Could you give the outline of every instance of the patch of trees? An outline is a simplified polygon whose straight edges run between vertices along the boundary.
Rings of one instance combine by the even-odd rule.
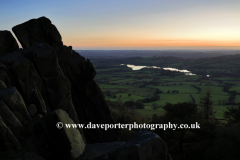
[[[117,93],[125,93],[126,91],[126,89],[119,88],[121,89],[118,89]]]
[[[158,80],[152,80],[148,82],[148,84],[157,85],[158,85],[159,81],[158,83]]]
[[[237,93],[236,91],[230,91],[229,104],[230,105],[236,105],[235,100]]]
[[[144,105],[141,101],[138,101],[135,103],[136,109],[145,109]]]
[[[106,101],[111,108],[119,108],[123,107],[123,103],[119,98],[117,101],[113,101],[107,100]]]
[[[143,82],[143,84],[138,87],[143,88],[147,86],[149,84],[147,82]]]
[[[235,91],[230,91],[229,89],[236,84],[232,83],[226,83],[225,82],[223,91],[229,93],[230,95],[230,97],[229,97],[227,105],[236,105],[235,100],[237,94],[239,94]]]
[[[162,68],[161,72],[161,75],[164,76],[171,76],[169,77],[175,76],[175,71],[164,70]]]
[[[196,93],[200,93],[201,92],[201,88],[196,86],[197,85],[191,85],[191,86],[199,91]]]
[[[155,110],[161,107],[155,103],[154,102],[151,106],[152,109]]]
[[[224,111],[224,119],[225,117],[228,122],[228,124],[238,124],[236,123],[240,122],[240,105],[236,107],[230,106],[232,107],[227,107],[227,111]]]
[[[196,104],[195,98],[190,94],[191,99],[193,104]]]
[[[164,139],[169,149],[169,152],[173,159],[180,160],[202,160],[223,159],[227,157],[227,159],[238,159],[240,155],[238,155],[237,147],[234,147],[235,145],[240,146],[240,135],[236,132],[230,133],[227,128],[222,127],[219,122],[215,117],[212,105],[213,104],[210,91],[200,98],[199,108],[198,105],[190,102],[183,102],[175,104],[167,103],[163,108],[166,113],[160,116],[156,116],[152,119],[152,123],[159,124],[168,124],[169,127],[171,123],[172,124],[177,124],[176,129],[168,128],[164,131],[163,129],[157,129],[153,131],[160,135],[160,137]],[[218,154],[222,152],[222,147],[224,147],[224,154],[227,154],[227,156],[223,158]],[[224,136],[226,129],[229,140],[231,141],[221,141],[221,139],[227,140],[225,136]],[[184,124],[188,126],[185,129],[179,128],[180,124]],[[239,119],[235,121],[235,122],[239,121],[240,114],[234,116]],[[233,138],[231,140],[231,134],[235,134],[233,137],[238,137],[237,139]],[[195,127],[197,126],[199,127],[194,129],[190,127]],[[231,147],[231,150],[226,148]],[[195,123],[198,122],[199,126]],[[235,154],[231,151],[234,150]],[[240,112],[240,106],[239,108],[239,114]],[[220,143],[221,147],[218,147]]]
[[[141,99],[140,101],[143,103],[148,103],[153,102],[159,100],[160,100],[160,96],[157,94],[152,95],[150,98]]]
[[[116,93],[109,90],[105,90],[103,93],[104,95],[114,98],[116,98]]]
[[[137,102],[131,101],[126,101],[126,103],[125,101],[123,105],[128,108],[131,109],[145,109],[144,104],[140,101],[135,101]]]
[[[187,102],[183,102],[185,103],[179,103],[175,104],[167,103],[166,104],[163,108],[165,110],[166,114],[162,116],[158,117],[156,117],[152,123],[159,124],[170,124],[168,123],[175,124],[188,124],[190,127],[190,124],[196,123],[196,120],[199,115],[197,106],[198,105]],[[172,159],[186,159],[186,155],[188,156],[186,152],[187,149],[185,145],[186,143],[191,142],[188,140],[192,138],[191,134],[193,134],[194,129],[181,129],[177,128],[173,130],[169,128],[164,131],[163,129],[158,129],[154,131],[160,135],[160,137],[164,139],[168,146],[170,155],[172,156]],[[193,139],[192,142],[194,142]]]
[[[224,87],[223,91],[225,92],[229,92],[229,89],[233,86],[237,84],[234,83],[224,83]]]
[[[156,87],[154,95],[155,94],[159,94],[164,93],[164,92],[157,88]]]
[[[172,90],[172,93],[169,89],[167,92],[168,93],[178,94],[180,92],[177,90]]]
[[[177,93],[178,95],[179,91],[177,90],[172,90],[172,93]]]
[[[110,101],[107,101],[108,105],[109,103],[111,115],[113,116],[115,123],[129,124],[133,124],[135,122],[139,124],[148,123],[150,122],[149,117],[141,115],[134,109],[127,108],[121,100],[118,100],[114,102]],[[120,141],[122,141],[126,142],[133,138],[139,130],[137,129],[131,129],[133,130],[125,129],[120,129],[118,133],[118,137]],[[117,107],[112,107],[114,106],[119,106]]]
[[[144,104],[140,101],[139,100],[135,102],[135,101],[132,100],[124,102],[124,104],[119,98],[117,101],[113,101],[107,100],[106,101],[109,105],[110,106],[113,108],[118,108],[125,107],[129,109],[145,109]]]
[[[228,101],[226,100],[220,100],[219,98],[218,103],[220,105],[227,105],[228,103]]]
[[[132,75],[125,75],[125,78],[132,78]]]
[[[214,117],[214,113],[215,115],[216,111],[213,111],[213,107],[212,107],[213,105],[212,96],[210,91],[207,91],[207,93],[201,96],[200,99],[199,105],[200,109],[200,113],[201,113],[204,119],[208,121],[209,119],[213,119]]]

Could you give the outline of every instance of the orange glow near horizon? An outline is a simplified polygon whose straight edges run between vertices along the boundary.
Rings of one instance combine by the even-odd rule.
[[[223,41],[203,40],[180,40],[182,39],[174,40],[168,40],[170,39],[162,40],[133,40],[135,39],[125,40],[117,39],[101,41],[95,40],[94,39],[90,41],[83,40],[81,41],[68,41],[68,43],[63,42],[66,45],[70,44],[69,45],[73,46],[73,48],[104,48],[109,47],[114,48],[114,47],[118,48],[139,47],[149,47],[147,48],[154,47],[169,47],[167,48],[176,47],[213,47],[217,48],[218,47],[223,48],[225,47],[229,49],[229,48],[233,48],[234,49],[239,48],[240,50],[240,40]]]
[[[42,16],[48,17],[57,28],[61,35],[63,43],[68,46],[73,46],[73,49],[137,49],[158,49],[166,48],[170,49],[183,48],[199,48],[203,49],[207,48],[224,49],[240,49],[240,0],[131,0],[111,1],[113,0],[91,1],[75,1],[71,3],[65,1],[55,5],[54,1],[37,2],[33,1],[24,3],[20,0],[16,0],[15,5],[20,7],[14,8],[12,2],[8,1],[0,5],[0,9],[3,16],[0,16],[1,28],[9,30],[14,26],[33,18],[38,18]]]
[[[192,5],[192,0],[186,0],[184,4],[180,1],[176,1],[174,3],[166,0],[166,4],[161,1],[155,1],[156,5],[142,6],[139,8],[125,10],[112,11],[108,14],[100,15],[105,12],[100,12],[89,19],[81,22],[76,20],[74,27],[72,25],[70,30],[68,24],[60,26],[59,30],[62,35],[64,44],[73,46],[73,48],[81,49],[88,48],[88,49],[103,48],[119,49],[132,48],[136,49],[147,48],[184,48],[188,47],[193,48],[205,48],[236,49],[236,48],[240,49],[240,20],[239,22],[240,13],[239,6],[240,2],[236,3],[231,3],[227,2],[220,5],[218,0],[214,3],[204,0],[206,4],[194,2]]]

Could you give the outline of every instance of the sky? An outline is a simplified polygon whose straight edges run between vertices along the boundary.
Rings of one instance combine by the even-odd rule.
[[[106,50],[111,49],[117,50],[134,49],[240,49],[240,0],[37,0],[0,0],[0,30],[11,30],[14,26],[34,18],[38,18],[44,16],[50,19],[60,32],[64,45],[71,46],[75,49],[83,50],[88,49],[102,49]]]

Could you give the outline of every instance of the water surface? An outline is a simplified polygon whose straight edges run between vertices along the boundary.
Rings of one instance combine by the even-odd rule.
[[[143,68],[150,68],[161,69],[161,68],[161,67],[153,66],[139,66],[128,64],[126,66],[130,68],[132,68],[132,70],[139,70]],[[166,70],[175,71],[184,73],[186,75],[197,75],[195,74],[194,74],[189,71],[185,69],[184,70],[180,70],[176,68],[172,68],[166,67],[168,68],[163,68],[162,69]],[[119,64],[121,65],[125,65],[126,64]]]

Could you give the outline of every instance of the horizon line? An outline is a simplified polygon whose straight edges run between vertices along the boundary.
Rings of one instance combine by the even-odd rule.
[[[194,47],[190,46],[192,47],[90,47],[92,48],[88,47],[71,47],[75,50],[240,50],[240,46],[236,46],[230,47],[229,46],[225,47],[204,47],[206,46],[198,47]]]

